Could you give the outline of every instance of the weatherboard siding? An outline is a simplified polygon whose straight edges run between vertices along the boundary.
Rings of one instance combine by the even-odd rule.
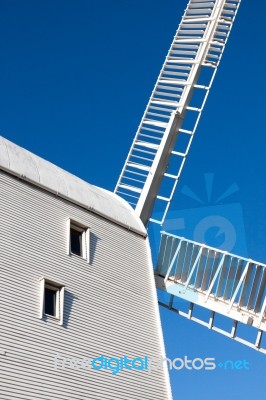
[[[147,356],[159,358],[164,355],[161,329],[156,301],[153,276],[147,239],[65,200],[12,176],[5,172],[0,172],[0,367],[0,399],[65,399],[111,399],[162,400],[171,398],[168,377],[165,370],[153,371],[123,371],[113,376],[110,371],[53,368],[56,353],[71,357],[120,357],[126,355],[130,358]],[[40,279],[43,277],[65,285],[64,323],[61,327],[57,320],[50,318],[46,320],[39,319],[40,297]],[[91,228],[90,263],[77,256],[67,255],[67,223],[68,217]]]

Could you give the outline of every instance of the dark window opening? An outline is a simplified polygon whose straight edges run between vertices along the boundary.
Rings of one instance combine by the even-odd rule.
[[[75,254],[79,256],[82,256],[82,236],[83,232],[80,230],[76,229],[73,227],[71,227],[70,230],[70,249],[71,253]]]
[[[45,287],[44,305],[44,313],[52,316],[56,316],[56,297],[57,291],[52,289],[46,288]]]

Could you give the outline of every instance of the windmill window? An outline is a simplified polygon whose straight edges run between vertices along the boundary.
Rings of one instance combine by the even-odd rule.
[[[82,229],[72,225],[70,228],[70,250],[72,254],[77,254],[75,255],[82,256],[83,254],[83,238],[84,230],[82,230]]]
[[[90,232],[89,228],[75,221],[69,219],[68,224],[67,233],[68,231],[67,250],[68,254],[78,256],[84,259],[89,263],[90,255]]]
[[[56,316],[56,305],[57,301],[58,289],[45,287],[44,300],[44,313],[48,315],[55,316]]]
[[[57,319],[62,326],[63,322],[64,300],[64,286],[58,283],[42,278],[40,284],[41,282],[40,289],[40,319],[47,318],[51,317]]]

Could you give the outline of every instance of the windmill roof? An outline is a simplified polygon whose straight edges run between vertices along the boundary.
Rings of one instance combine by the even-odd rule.
[[[114,193],[90,184],[79,178],[19,146],[0,136],[0,169],[1,169],[24,180],[42,188],[74,203],[101,216],[141,235],[146,236],[146,230],[143,224],[131,206],[124,200]]]

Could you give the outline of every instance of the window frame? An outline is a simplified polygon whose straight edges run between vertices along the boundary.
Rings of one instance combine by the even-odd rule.
[[[44,315],[51,316],[49,317],[54,317],[55,319],[59,319],[60,312],[59,307],[59,301],[60,297],[59,288],[47,283],[45,283],[44,290]],[[45,295],[46,289],[50,290],[54,292],[55,292],[55,314],[53,315],[45,312],[46,304],[45,305],[46,300],[46,296]]]
[[[87,261],[87,263],[90,263],[90,228],[79,222],[71,218],[68,218],[67,223],[67,254],[70,256],[78,257],[83,259]],[[81,244],[81,255],[74,254],[71,250],[71,229],[73,229],[82,233]]]
[[[43,277],[43,278],[40,279],[40,311],[39,318],[42,319],[46,318],[50,319],[54,319],[59,321],[59,325],[63,326],[64,308],[64,302],[65,286],[59,283]],[[46,288],[52,290],[54,290],[56,293],[55,315],[46,314],[45,311],[45,290]]]

